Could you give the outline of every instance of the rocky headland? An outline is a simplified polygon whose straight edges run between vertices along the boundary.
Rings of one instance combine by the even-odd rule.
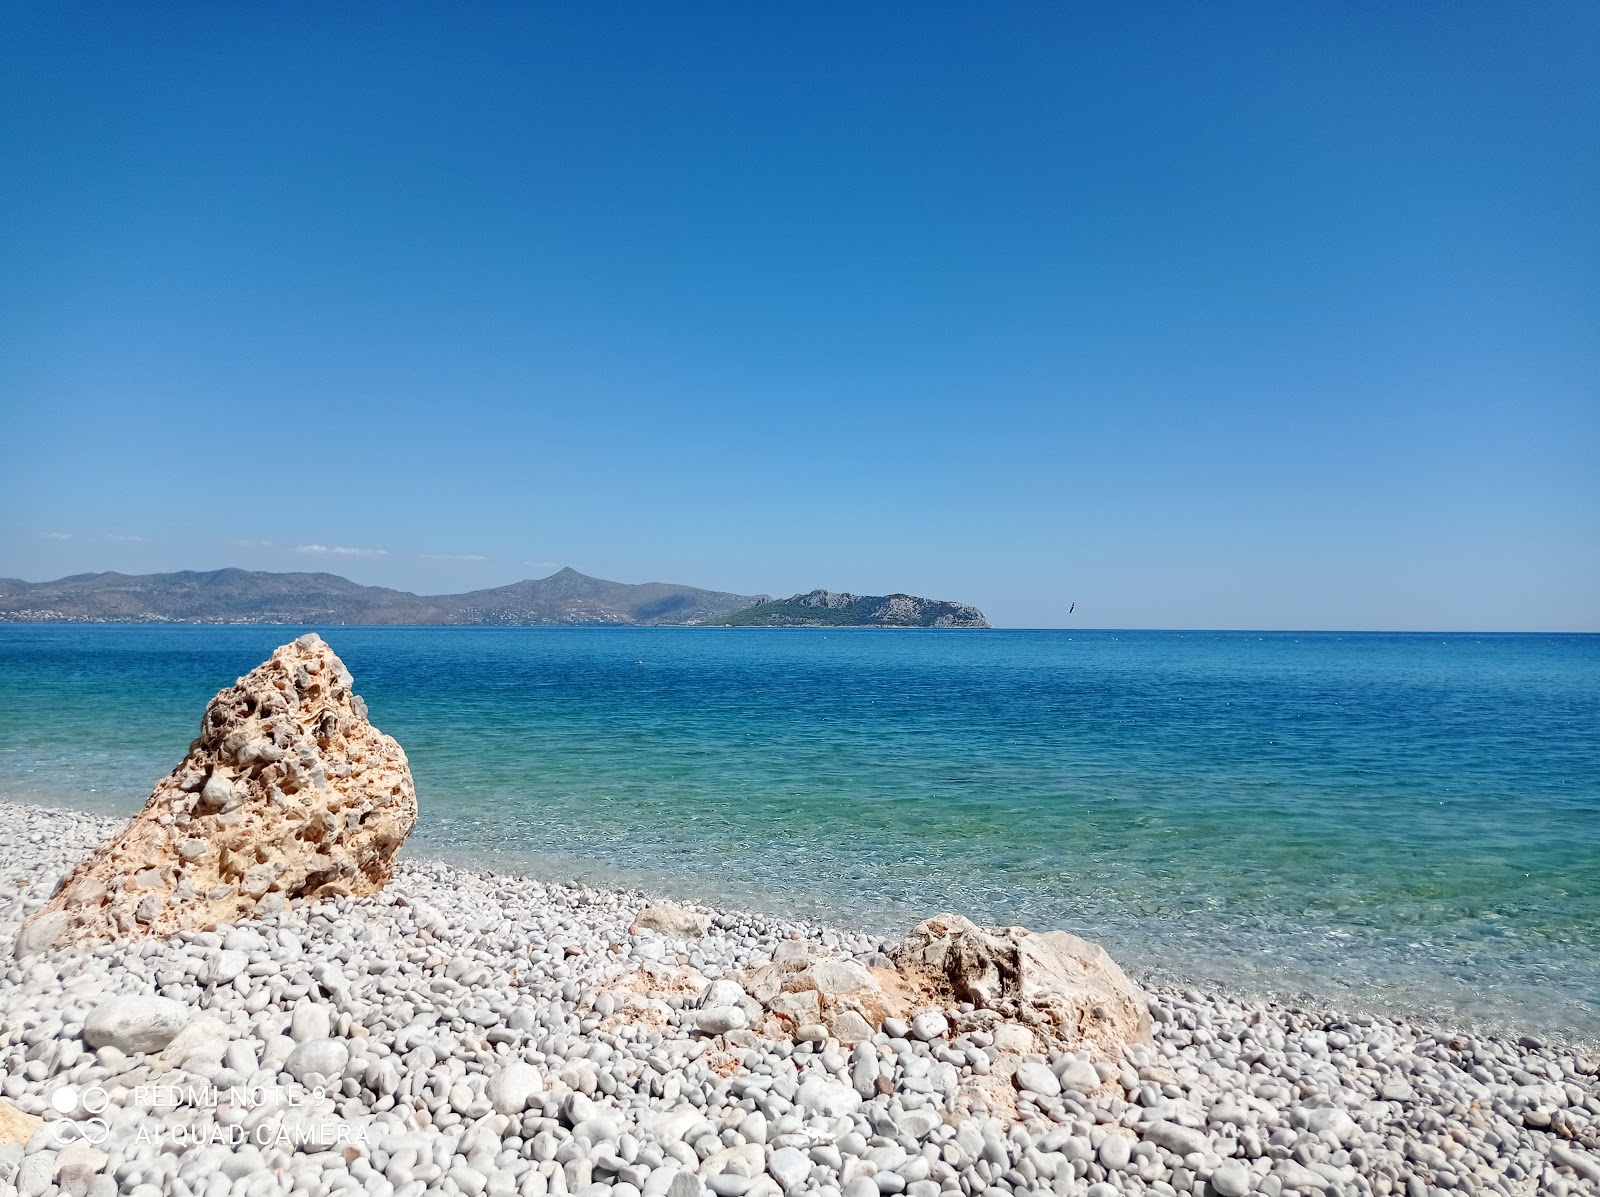
[[[314,636],[287,646],[208,706],[199,741],[129,825],[48,808],[0,804],[0,930],[16,947],[0,981],[0,1192],[81,1197],[311,1197],[324,1194],[635,1197],[1007,1197],[1051,1193],[1062,1197],[1531,1194],[1600,1192],[1600,1061],[1572,1048],[1138,985],[1099,947],[1065,933],[976,926],[955,914],[930,918],[900,938],[394,857],[416,811],[402,752],[370,724],[339,659]]]
[[[711,626],[758,627],[812,627],[959,628],[986,629],[991,627],[980,610],[967,604],[922,598],[902,593],[883,596],[864,596],[819,589],[780,600],[771,600],[702,621]]]

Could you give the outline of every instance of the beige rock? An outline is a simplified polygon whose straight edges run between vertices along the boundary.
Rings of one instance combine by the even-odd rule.
[[[1015,1023],[1000,1023],[993,1028],[994,1045],[999,1051],[1020,1054],[1033,1053],[1038,1046],[1035,1034],[1028,1027]]]
[[[872,1037],[876,1030],[876,1024],[868,1022],[866,1016],[850,1008],[837,1009],[830,1014],[826,1027],[842,1044],[853,1044]]]
[[[668,938],[684,939],[703,938],[709,931],[709,915],[674,904],[660,904],[645,908],[635,919],[632,929],[653,931]]]
[[[12,1143],[26,1145],[43,1122],[40,1117],[23,1112],[3,1099],[0,1099],[0,1145]]]
[[[853,959],[839,957],[787,956],[746,972],[740,979],[746,991],[779,1022],[773,1030],[793,1036],[803,1026],[822,1025],[844,1044],[870,1038],[885,1017],[903,1012],[903,1003],[886,990],[872,971]]]
[[[903,977],[955,1002],[968,1002],[1031,1028],[1041,1039],[1066,1046],[1094,1045],[1109,1059],[1117,1059],[1124,1045],[1152,1044],[1151,1021],[1145,996],[1101,947],[1062,931],[1036,933],[1020,927],[981,928],[959,915],[942,914],[919,925],[891,955]]]
[[[820,993],[814,989],[795,992],[779,992],[765,1005],[768,1010],[797,1027],[819,1024],[826,1025],[823,1021]]]
[[[1146,998],[1101,947],[1064,932],[1035,933],[1019,927],[981,928],[961,916],[942,914],[919,925],[892,954],[894,969],[867,968],[854,958],[808,954],[784,943],[772,963],[746,971],[739,979],[746,992],[765,1008],[767,1034],[798,1036],[803,1028],[823,1027],[843,1043],[859,1042],[875,1033],[886,1017],[903,1018],[915,1010],[946,1010],[970,1002],[977,1013],[963,1017],[990,1028],[1006,1063],[1034,1051],[1092,1046],[1107,1059],[1120,1059],[1123,1046],[1153,1043]]]
[[[257,909],[279,909],[286,899],[372,894],[391,879],[396,854],[415,824],[418,803],[406,758],[397,741],[374,728],[343,664],[318,635],[310,634],[276,650],[271,658],[210,701],[187,757],[155,787],[144,808],[115,837],[77,865],[19,938],[18,946],[34,952],[46,946],[141,933],[165,935],[184,929],[208,929],[246,917]]]

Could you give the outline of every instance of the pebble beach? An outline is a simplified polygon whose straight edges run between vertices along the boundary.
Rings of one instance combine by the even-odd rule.
[[[638,926],[651,898],[403,858],[391,884],[373,897],[303,902],[223,928],[24,953],[0,977],[0,1088],[13,1141],[0,1149],[0,1192],[105,1197],[301,1197],[359,1190],[385,1197],[580,1194],[584,1197],[833,1197],[1196,1194],[1556,1194],[1600,1192],[1600,1061],[1580,1048],[1249,1002],[1193,990],[1147,989],[1155,1045],[1129,1047],[1115,1063],[1045,1049],[1020,1028],[958,1005],[891,1020],[854,1047],[815,1034],[770,1040],[744,1026],[736,974],[798,949],[874,962],[891,946],[876,934],[701,908],[705,936],[678,940]],[[9,943],[74,864],[119,825],[85,813],[0,803],[0,934]]]

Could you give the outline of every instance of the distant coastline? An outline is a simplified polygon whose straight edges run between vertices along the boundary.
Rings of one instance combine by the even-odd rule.
[[[588,576],[568,567],[549,576],[480,591],[431,596],[361,584],[331,573],[280,573],[231,569],[140,575],[113,573],[82,574],[36,584],[13,578],[0,579],[0,623],[105,623],[289,626],[693,626],[729,620],[784,627],[783,612],[794,611],[790,624],[879,626],[988,627],[977,608],[903,595],[865,597],[818,590],[775,603],[767,594],[737,594],[672,583],[621,583]]]

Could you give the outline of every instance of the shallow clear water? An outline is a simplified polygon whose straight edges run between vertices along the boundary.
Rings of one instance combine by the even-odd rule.
[[[1600,636],[631,629],[332,629],[323,632],[351,669],[378,725],[398,738],[412,759],[423,816],[408,852],[673,892],[893,929],[943,908],[984,920],[1068,928],[1099,940],[1138,973],[1264,993],[1600,1039]],[[131,812],[184,752],[208,698],[297,632],[278,627],[0,626],[0,794]]]

